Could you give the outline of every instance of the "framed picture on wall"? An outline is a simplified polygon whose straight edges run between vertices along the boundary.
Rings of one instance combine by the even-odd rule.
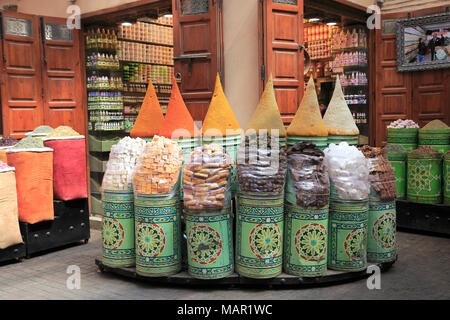
[[[397,68],[399,72],[412,71],[433,70],[446,68],[450,68],[450,13],[443,13],[415,18],[401,19],[397,21]]]

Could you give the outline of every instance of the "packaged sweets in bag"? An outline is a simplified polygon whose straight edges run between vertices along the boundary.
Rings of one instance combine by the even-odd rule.
[[[142,155],[139,159],[133,178],[133,188],[135,194],[163,194],[170,193],[174,188],[178,181],[183,161],[183,153],[181,148],[176,141],[166,138],[158,136],[154,136],[152,141],[147,144]]]
[[[287,164],[285,148],[280,145],[278,137],[263,135],[251,134],[253,135],[246,135],[238,150],[237,161],[239,187],[241,192],[247,192],[254,193],[258,192],[271,193],[279,193],[283,191],[285,182]]]
[[[313,207],[321,208],[327,205],[329,200],[330,187],[328,171],[328,167],[324,159],[324,153],[312,143],[308,142],[299,142],[289,148],[287,153],[289,175],[288,198],[289,201],[292,188],[295,192],[296,205],[306,208]]]
[[[209,144],[196,147],[187,160],[184,169],[183,176],[184,198],[184,206],[191,210],[199,210],[220,209],[229,201],[230,193],[232,160],[230,156],[226,153],[222,147],[216,144]]]
[[[143,139],[138,138],[134,139],[129,137],[125,137],[118,142],[117,144],[112,146],[105,174],[103,179],[102,188],[104,190],[119,191],[132,190],[132,180],[139,156],[142,154],[146,143]]]
[[[370,192],[369,175],[369,164],[363,153],[353,146],[349,146],[347,142],[341,142],[338,146],[332,143],[324,150],[325,156],[325,161],[328,167],[330,180],[332,184],[331,192],[331,196],[336,196],[341,199],[346,200],[363,200],[368,198]]]

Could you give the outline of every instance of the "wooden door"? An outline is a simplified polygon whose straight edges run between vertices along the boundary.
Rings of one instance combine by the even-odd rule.
[[[41,67],[41,60],[39,40],[39,21],[36,16],[18,13],[8,12],[3,11],[1,25],[2,44],[1,51],[2,56],[1,63],[1,91],[3,135],[18,138],[22,138],[26,132],[32,131],[36,127],[43,123],[42,100]]]
[[[174,20],[173,24],[174,40],[174,70],[175,76],[180,85],[180,90],[183,96],[185,102],[194,120],[202,121],[206,114],[214,90],[216,75],[218,71],[222,76],[222,84],[224,84],[223,79],[222,14],[222,0],[172,0],[172,7]]]
[[[80,30],[71,30],[66,27],[66,20],[61,18],[41,17],[41,34],[43,63],[43,71],[42,75],[44,91],[44,99],[43,103],[44,117],[44,123],[54,127],[62,125],[69,126],[81,134],[84,134],[86,127],[85,122],[86,113],[83,107],[82,98],[83,94],[82,89],[80,58],[80,52],[79,47],[81,34]]]
[[[300,46],[304,43],[303,34],[303,0],[263,0],[260,9],[260,29],[262,45],[261,74],[262,85],[260,87],[262,92],[265,83],[270,75],[272,74],[277,101],[283,121],[287,124],[291,122],[298,108],[304,93],[304,53]]]

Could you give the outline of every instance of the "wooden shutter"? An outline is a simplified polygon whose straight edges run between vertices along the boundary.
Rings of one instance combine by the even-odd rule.
[[[291,122],[298,108],[304,92],[304,54],[300,46],[303,42],[303,0],[263,0],[260,9],[260,29],[262,45],[261,74],[262,78],[261,93],[268,78],[272,73],[277,101],[283,121],[287,124]]]
[[[44,60],[43,71],[44,101],[43,100],[44,119],[44,123],[54,127],[65,125],[69,126],[81,134],[85,133],[85,121],[86,113],[83,108],[82,99],[83,94],[82,87],[80,62],[80,52],[79,47],[81,34],[80,30],[71,30],[66,27],[66,20],[59,18],[41,17],[41,24],[42,55]]]
[[[1,90],[3,135],[18,138],[22,138],[26,132],[32,131],[36,127],[43,123],[42,100],[41,71],[41,61],[39,39],[39,19],[35,16],[19,13],[7,12],[2,12],[1,31],[2,38],[1,45],[2,58],[1,63]]]
[[[222,0],[172,0],[174,35],[174,68],[175,76],[180,83],[180,90],[187,106],[194,120],[202,121],[206,114],[214,89],[216,76],[217,72],[222,72],[223,68],[222,25]]]

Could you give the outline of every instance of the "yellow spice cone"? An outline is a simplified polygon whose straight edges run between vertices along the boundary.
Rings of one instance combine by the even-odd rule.
[[[287,130],[287,134],[291,136],[328,136],[328,130],[322,118],[314,83],[313,77],[311,76],[306,89],[304,96],[293,120]]]
[[[350,110],[344,98],[341,85],[339,76],[337,76],[335,88],[333,95],[323,119],[330,135],[359,135],[359,130],[356,125]]]
[[[260,100],[256,109],[252,116],[251,120],[247,126],[246,130],[253,129],[257,131],[266,129],[270,135],[271,130],[279,130],[279,137],[286,137],[286,132],[279,110],[276,100],[275,95],[272,76],[270,76]]]
[[[215,90],[202,126],[202,132],[204,136],[214,136],[212,130],[221,132],[223,136],[228,135],[238,135],[242,132],[239,124],[228,102],[223,90],[220,79],[219,74],[217,74],[215,88]]]

